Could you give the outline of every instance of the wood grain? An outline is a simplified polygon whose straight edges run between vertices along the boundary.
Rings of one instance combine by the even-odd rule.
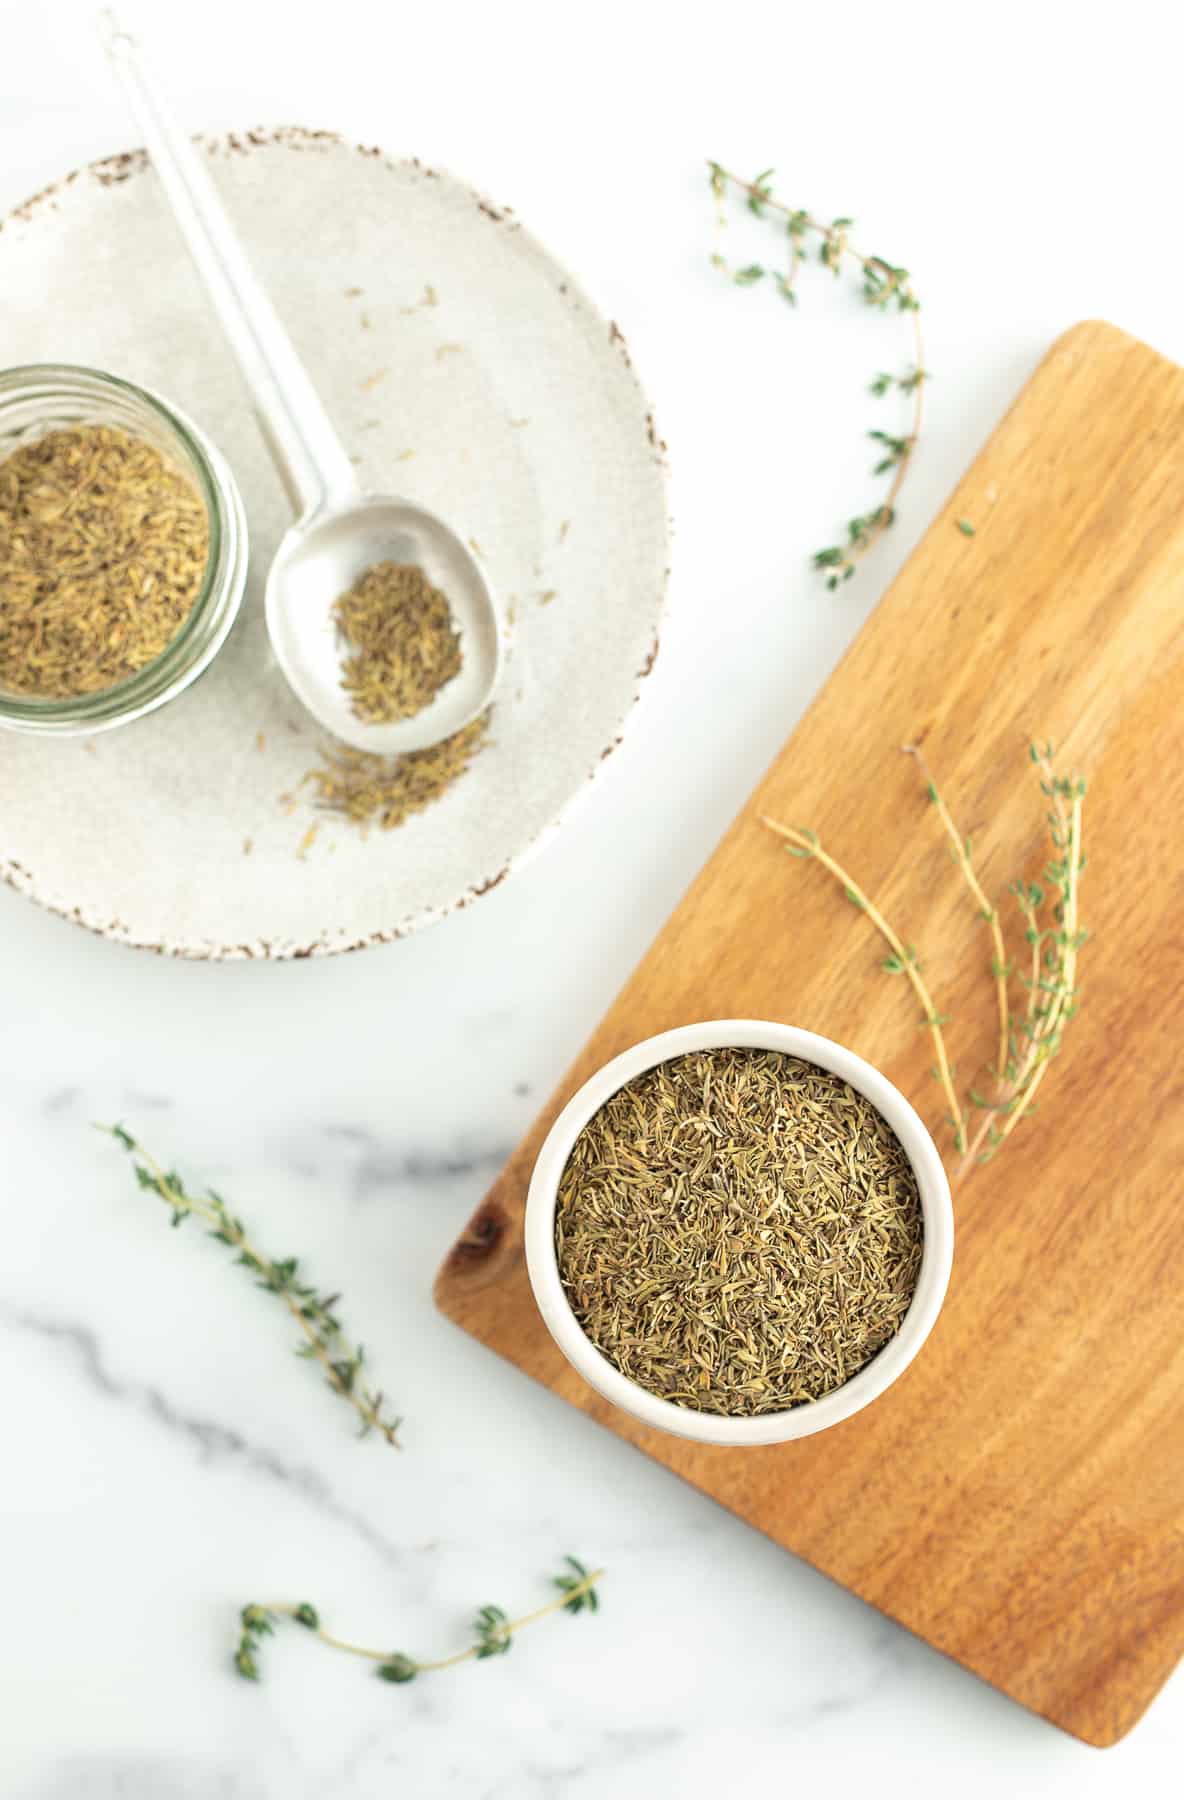
[[[438,1305],[465,1329],[818,1568],[1036,1712],[1096,1746],[1117,1741],[1143,1712],[1184,1648],[1184,1120],[1178,1020],[1184,1011],[1184,724],[1180,677],[1184,583],[1184,372],[1105,323],[1084,323],[1054,346],[658,938],[454,1249],[438,1280]],[[1025,751],[1032,736],[1054,741],[1059,763],[1088,777],[1080,1012],[1044,1085],[1040,1115],[956,1191],[958,1238],[950,1296],[929,1345],[899,1383],[867,1411],[813,1440],[737,1454],[647,1432],[598,1398],[559,1357],[532,1304],[521,1249],[522,1210],[532,1159],[557,1110],[593,1068],[644,1035],[698,1018],[744,1016],[786,1020],[835,1037],[880,1066],[918,1103],[941,1142],[942,1113],[914,1003],[879,967],[881,946],[816,865],[790,859],[759,823],[761,813],[814,827],[923,952],[964,1081],[991,1055],[993,1013],[987,943],[902,744],[921,740],[992,896],[1044,862],[1043,805]]]

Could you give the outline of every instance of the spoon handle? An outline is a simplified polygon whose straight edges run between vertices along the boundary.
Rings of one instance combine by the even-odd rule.
[[[354,469],[309,377],[266,292],[252,270],[201,156],[173,123],[144,70],[137,41],[121,30],[109,11],[103,15],[105,46],[121,81],[178,224],[254,400],[263,435],[298,516],[307,518],[328,503],[357,494]]]

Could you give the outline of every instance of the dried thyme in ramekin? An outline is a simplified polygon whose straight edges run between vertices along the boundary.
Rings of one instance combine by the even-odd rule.
[[[731,1048],[699,1051],[659,1064],[614,1093],[582,1129],[560,1180],[555,1229],[559,1273],[574,1314],[585,1334],[622,1374],[663,1400],[700,1411],[742,1417],[780,1411],[830,1394],[858,1373],[897,1333],[911,1301],[922,1264],[923,1223],[917,1182],[904,1149],[876,1107],[842,1078],[797,1057],[763,1050]]]

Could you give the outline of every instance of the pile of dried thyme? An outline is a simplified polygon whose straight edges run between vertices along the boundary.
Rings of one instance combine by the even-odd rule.
[[[336,744],[325,751],[322,765],[309,771],[304,780],[315,788],[321,808],[342,815],[361,827],[375,824],[384,829],[398,828],[412,815],[433,805],[462,777],[485,744],[491,715],[488,711],[453,735],[424,749],[397,757],[386,757]]]
[[[589,1338],[622,1373],[660,1398],[700,1411],[737,1416],[770,1413],[815,1400],[848,1382],[896,1334],[912,1298],[922,1261],[923,1225],[915,1175],[895,1134],[871,1103],[840,1078],[798,1058],[760,1050],[720,1049],[683,1056],[657,1066],[615,1093],[580,1133],[561,1179],[556,1217],[556,1245],[561,1279],[576,1316]]]
[[[416,715],[430,704],[442,687],[459,673],[462,662],[460,640],[447,598],[429,582],[421,567],[385,560],[368,568],[334,604],[333,615],[340,635],[351,652],[345,659],[341,685],[351,698],[351,709],[358,718],[370,724],[392,723]]]
[[[111,426],[84,424],[47,433],[23,445],[0,462],[0,688],[36,698],[65,698],[101,691],[137,673],[162,654],[177,635],[199,595],[208,559],[208,519],[195,485],[148,443]]]

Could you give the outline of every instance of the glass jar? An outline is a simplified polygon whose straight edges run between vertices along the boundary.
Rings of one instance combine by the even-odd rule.
[[[248,564],[248,536],[242,501],[230,469],[219,451],[190,419],[158,395],[102,371],[68,365],[40,364],[0,371],[0,460],[47,431],[83,424],[111,425],[152,445],[165,459],[188,475],[205,503],[209,534],[208,560],[201,587],[181,630],[159,656],[132,675],[105,689],[72,697],[40,698],[0,689],[0,728],[54,735],[90,735],[145,715],[180,693],[207,668],[230,632],[242,599]]]

